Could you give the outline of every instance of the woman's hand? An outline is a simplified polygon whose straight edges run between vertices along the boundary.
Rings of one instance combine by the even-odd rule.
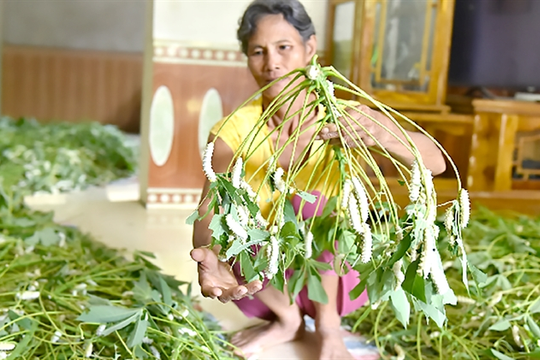
[[[221,302],[225,303],[231,300],[238,300],[246,296],[254,294],[262,289],[262,281],[254,281],[244,285],[239,285],[232,271],[231,267],[228,263],[219,261],[218,257],[211,249],[204,247],[200,247],[191,251],[191,258],[198,263],[199,282],[203,296],[213,298],[218,298]]]
[[[416,157],[412,152],[407,137],[411,140],[419,151],[425,166],[435,175],[441,174],[446,168],[446,164],[441,151],[430,138],[419,132],[406,131],[407,136],[386,116],[382,113],[372,109],[365,105],[361,105],[356,108],[349,108],[347,111],[353,119],[346,117],[340,117],[342,127],[341,131],[342,137],[341,139],[334,124],[329,124],[323,127],[319,134],[317,135],[317,139],[328,140],[330,144],[336,145],[347,146],[353,148],[358,147],[362,143],[369,147],[379,145],[404,164],[411,166]],[[370,117],[378,121],[376,122],[370,119]]]
[[[370,108],[365,105],[360,105],[356,108],[348,108],[347,112],[351,115],[352,119],[348,117],[340,117],[342,125],[341,131],[342,139],[340,137],[335,124],[329,124],[323,127],[321,131],[318,135],[318,139],[329,140],[332,145],[344,145],[352,148],[357,147],[362,143],[369,147],[377,145],[377,141],[384,148],[390,147],[397,142],[396,136],[404,140],[403,134],[394,123],[383,114]],[[370,119],[370,117],[378,121],[381,125]],[[385,126],[389,131],[384,128]]]

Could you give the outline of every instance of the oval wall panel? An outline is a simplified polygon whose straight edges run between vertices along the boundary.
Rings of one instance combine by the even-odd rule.
[[[213,126],[223,118],[222,101],[219,92],[215,89],[211,88],[206,93],[202,102],[199,119],[199,148],[201,156],[207,143],[208,137]]]
[[[150,152],[153,162],[158,166],[163,166],[167,161],[170,155],[172,149],[174,134],[174,109],[172,96],[170,90],[165,86],[160,86],[156,91],[153,98],[150,111],[149,136],[149,144]]]

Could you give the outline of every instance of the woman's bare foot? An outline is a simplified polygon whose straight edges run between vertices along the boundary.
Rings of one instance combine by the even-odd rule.
[[[264,324],[253,327],[240,331],[233,336],[231,343],[240,350],[236,354],[247,358],[262,351],[264,349],[301,338],[305,330],[305,325],[302,317],[299,315],[290,318],[280,319]]]
[[[341,332],[339,328],[318,328],[316,332],[319,338],[321,347],[320,355],[319,359],[322,360],[355,360],[347,349],[343,340]]]

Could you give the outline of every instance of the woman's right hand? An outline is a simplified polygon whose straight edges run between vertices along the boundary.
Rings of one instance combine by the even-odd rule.
[[[253,281],[244,285],[239,285],[233,273],[230,265],[226,262],[219,261],[218,257],[211,249],[204,247],[192,249],[191,254],[192,259],[198,263],[199,283],[201,287],[202,296],[213,298],[218,298],[221,302],[225,303],[231,300],[238,300],[246,296],[251,296],[262,289],[262,281]]]

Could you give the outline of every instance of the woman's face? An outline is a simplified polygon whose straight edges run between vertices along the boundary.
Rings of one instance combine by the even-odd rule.
[[[280,15],[266,15],[258,21],[256,30],[249,40],[248,45],[248,66],[259,87],[264,87],[269,83],[293,70],[307,66],[315,53],[317,44],[315,36],[312,36],[308,41],[304,42],[299,32]],[[291,79],[286,78],[265,91],[264,95],[269,98],[275,98],[282,89],[289,83]]]

